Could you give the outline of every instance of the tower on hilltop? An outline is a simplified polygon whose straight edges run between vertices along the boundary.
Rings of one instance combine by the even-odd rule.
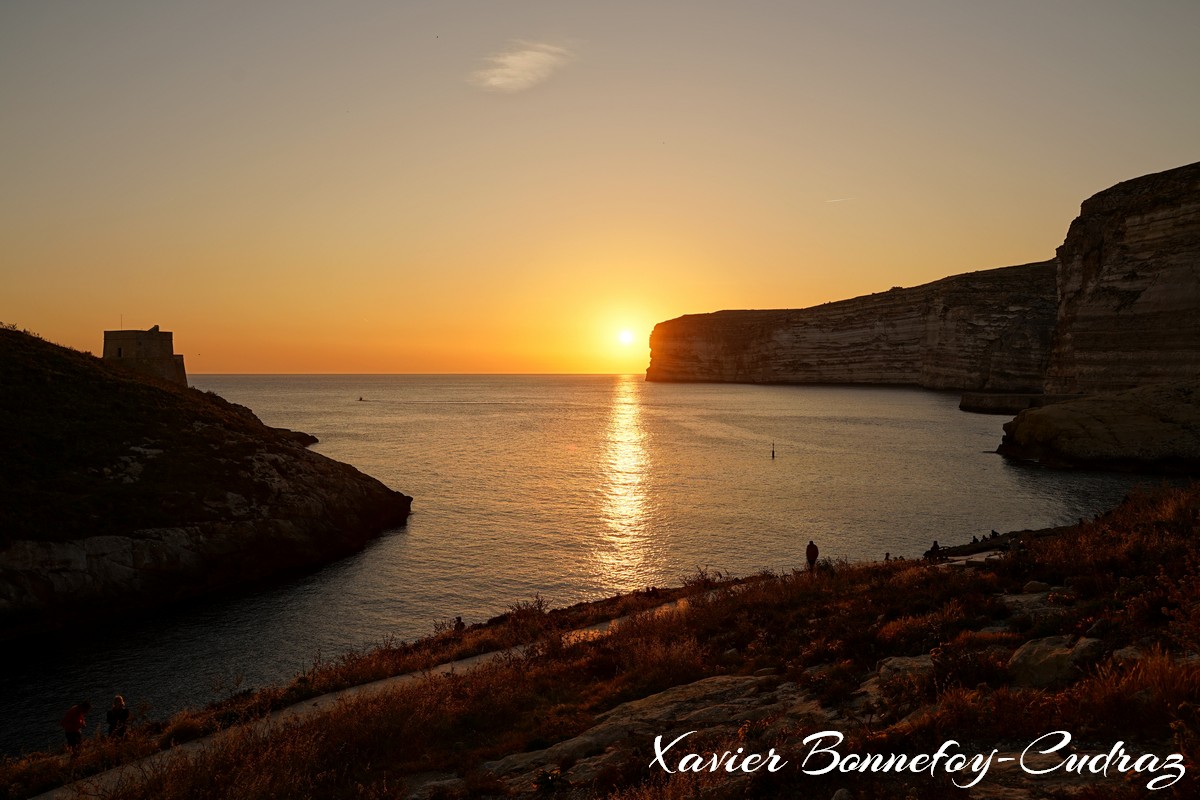
[[[173,354],[173,332],[159,330],[158,324],[147,330],[126,330],[104,331],[103,360],[161,379],[177,383],[188,386],[183,355]]]

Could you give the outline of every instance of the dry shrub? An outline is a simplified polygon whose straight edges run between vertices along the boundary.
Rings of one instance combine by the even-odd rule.
[[[1008,631],[981,631],[967,630],[961,632],[948,643],[949,646],[965,651],[994,648],[998,647],[1003,648],[1013,649],[1023,643],[1024,639],[1014,632]]]
[[[1111,732],[1124,735],[1161,731],[1177,717],[1180,707],[1195,702],[1200,696],[1200,665],[1176,660],[1157,647],[1143,657],[1127,665],[1105,664],[1066,691],[1065,720],[1080,731]]]
[[[158,749],[165,749],[194,740],[214,731],[209,715],[202,714],[190,711],[184,711],[172,717],[165,726],[158,740]]]
[[[622,698],[639,697],[677,685],[693,682],[705,676],[708,671],[708,661],[703,650],[693,636],[676,639],[645,638],[618,644],[619,662],[624,678],[624,691],[620,693]]]
[[[961,601],[955,598],[938,609],[922,615],[902,617],[887,623],[880,629],[877,635],[878,640],[891,652],[902,655],[915,655],[927,652],[939,643],[948,639],[964,625],[967,615]]]
[[[1014,649],[1023,639],[1015,633],[995,632],[963,631],[947,643],[934,648],[931,653],[934,668],[932,680],[939,691],[954,687],[975,687],[985,684],[997,687],[1007,682],[1008,677],[1006,665]]]
[[[976,688],[952,687],[938,694],[936,705],[928,706],[918,717],[894,726],[888,732],[891,740],[911,746],[918,744],[935,745],[952,738],[961,741],[996,742],[1005,739],[1020,739],[1045,733],[1048,725],[1059,719],[1059,697],[1053,694],[1036,690],[1002,687],[995,690],[984,690]]]
[[[891,562],[900,566],[893,566],[893,573],[889,579],[890,588],[898,593],[914,595],[928,590],[932,581],[936,578],[936,574],[929,571],[923,563],[915,561],[906,562]]]
[[[1173,580],[1165,575],[1160,575],[1160,582],[1164,587],[1167,609],[1166,614],[1169,618],[1168,634],[1174,643],[1185,650],[1194,653],[1200,653],[1200,555],[1194,554],[1187,559],[1181,577]]]
[[[1008,679],[1007,664],[1012,652],[1005,648],[963,649],[952,646],[935,648],[931,653],[934,667],[933,680],[940,691],[952,687],[978,687],[984,685],[996,687],[1003,685]]]
[[[862,670],[851,660],[844,660],[827,667],[806,674],[803,682],[812,691],[824,707],[837,707],[849,699],[860,687],[862,678],[861,674]]]
[[[707,773],[677,773],[669,776],[656,775],[643,783],[619,789],[605,796],[605,800],[694,800],[701,797],[721,797],[713,790],[720,784],[720,777]]]
[[[901,673],[880,682],[880,700],[877,708],[882,719],[892,721],[901,719],[934,700],[937,694],[933,675],[929,673]]]
[[[1188,555],[1195,552],[1196,509],[1200,506],[1200,483],[1181,489],[1137,490],[1130,493],[1120,505],[1097,520],[1057,536],[1035,540],[1028,545],[1029,555],[1037,565],[1043,579],[1059,584],[1069,577],[1090,577],[1105,586],[1106,576],[1125,574],[1154,574],[1161,565],[1182,564]]]

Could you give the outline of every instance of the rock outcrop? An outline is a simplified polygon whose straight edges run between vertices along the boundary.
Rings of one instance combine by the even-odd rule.
[[[1065,685],[1083,668],[1097,661],[1103,653],[1103,643],[1100,639],[1082,638],[1074,642],[1072,636],[1053,636],[1025,642],[1010,658],[1007,668],[1014,682],[1019,686],[1039,688]]]
[[[685,316],[656,325],[650,339],[651,359],[646,380],[764,383],[852,383],[914,385],[937,389],[1001,391],[1040,391],[1048,357],[1055,311],[1054,266],[1051,261],[957,275],[920,286],[889,291],[799,310],[726,311]]]
[[[0,329],[0,432],[7,454],[0,462],[0,637],[239,587],[316,566],[361,548],[372,536],[405,524],[412,500],[353,468],[304,448],[315,439],[305,434],[265,426],[249,411],[215,395],[117,369],[88,354],[68,350],[11,329]]]
[[[1192,472],[1200,470],[1200,379],[1187,382],[1151,385],[1121,392],[1100,394],[1022,412],[1004,426],[1004,436],[998,452],[1013,458],[1036,461],[1048,466]]]
[[[852,383],[905,384],[978,393],[963,402],[966,409],[990,412],[1012,411],[1065,397],[1194,378],[1200,371],[1200,163],[1122,182],[1085,201],[1054,261],[960,275],[909,289],[898,289],[801,310],[724,311],[684,316],[655,326],[647,380],[761,383]],[[994,398],[993,392],[1032,394]]]
[[[1088,393],[1118,390],[1157,382],[1194,379],[1200,371],[1200,162],[1123,182],[1086,199],[1057,252],[1059,309],[1045,388],[1048,393]]]
[[[651,740],[656,736],[664,736],[664,744],[691,731],[690,740],[736,740],[739,727],[764,720],[777,720],[776,729],[800,721],[825,723],[828,719],[818,704],[797,684],[767,677],[739,676],[717,676],[678,686],[648,697],[625,703],[597,717],[595,725],[584,733],[543,750],[516,754],[482,765],[481,769],[501,779],[511,792],[527,792],[536,789],[538,778],[558,769],[564,763],[572,766],[561,775],[564,781],[572,785],[590,785],[629,758],[626,748],[631,740]],[[748,782],[752,775],[741,772],[742,779]]]

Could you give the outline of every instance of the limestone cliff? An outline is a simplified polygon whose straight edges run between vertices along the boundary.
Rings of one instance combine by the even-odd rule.
[[[1054,262],[1038,263],[962,274],[912,288],[903,288],[799,310],[728,311],[685,316],[656,325],[650,339],[651,359],[646,380],[766,383],[858,383],[915,385],[938,389],[1002,391],[1040,391],[1046,366],[1056,308]]]
[[[1200,466],[1200,379],[1185,382],[1159,383],[1119,392],[1098,394],[1045,407],[1023,411],[1012,421],[1004,425],[1004,438],[997,452],[1016,459],[1036,461],[1049,467],[1074,467],[1196,473]]]
[[[319,564],[361,548],[372,536],[405,523],[412,500],[351,467],[305,449],[313,437],[263,425],[249,410],[216,396],[115,368],[92,356],[63,348],[11,329],[0,329],[0,437],[6,452],[0,463],[0,636],[234,588]]]
[[[1162,381],[1193,379],[1200,371],[1200,162],[1120,183],[1086,200],[1058,252],[1058,318],[1045,389],[1051,393],[1110,391]]]

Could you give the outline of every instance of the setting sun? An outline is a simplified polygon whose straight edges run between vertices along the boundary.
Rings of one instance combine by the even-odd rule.
[[[633,332],[627,329],[619,331],[617,338],[620,343],[627,346],[632,344],[635,340],[635,336]]]

